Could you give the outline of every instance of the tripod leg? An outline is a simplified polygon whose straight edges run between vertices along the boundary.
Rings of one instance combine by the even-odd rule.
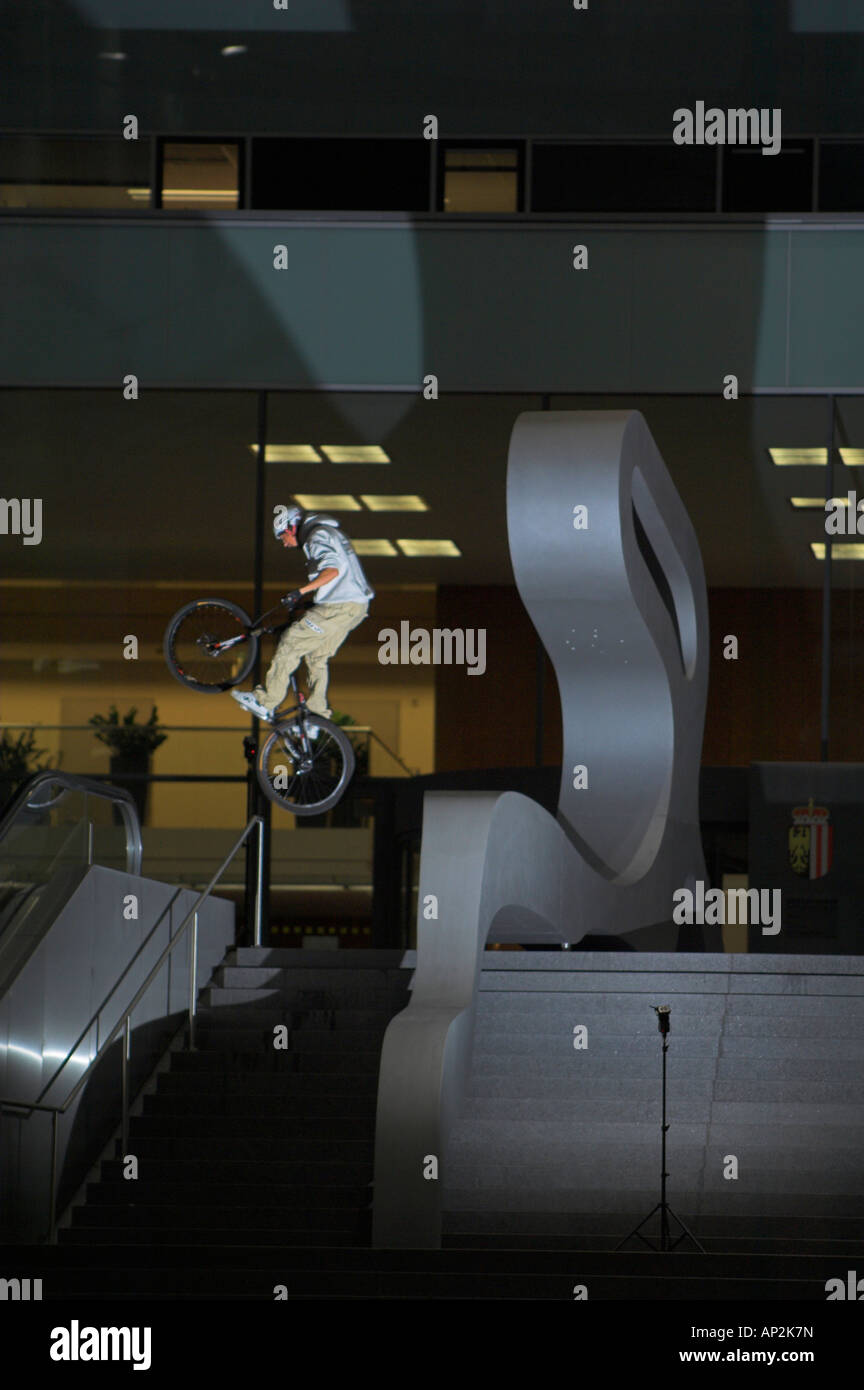
[[[660,1248],[663,1252],[670,1250],[670,1232],[668,1218],[668,1209],[665,1203],[661,1206],[660,1229]]]
[[[681,1229],[683,1233],[669,1249],[674,1249],[685,1237],[690,1239],[699,1251],[701,1253],[706,1253],[705,1249],[689,1228],[684,1221],[675,1214],[671,1207],[668,1208],[669,1214]]]
[[[658,1210],[662,1210],[659,1202],[638,1225],[631,1230],[619,1243],[615,1248],[615,1251],[620,1250],[631,1238],[636,1237],[643,1241],[650,1248],[656,1248],[640,1234],[643,1226],[647,1224]]]

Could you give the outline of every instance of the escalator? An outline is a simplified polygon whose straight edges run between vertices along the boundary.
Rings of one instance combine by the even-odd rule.
[[[234,908],[231,903],[141,876],[141,825],[130,793],[83,778],[48,770],[29,779],[0,819],[0,1243],[51,1239],[59,1211],[72,1195],[120,1118],[121,1107],[149,1075],[182,1022],[197,981],[204,985],[234,939]]]

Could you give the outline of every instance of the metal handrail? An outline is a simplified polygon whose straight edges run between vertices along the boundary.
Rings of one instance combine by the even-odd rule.
[[[342,726],[345,732],[349,732],[356,730],[362,732],[368,732],[371,739],[374,739],[385,751],[390,756],[402,767],[409,776],[413,776],[418,775],[417,770],[409,768],[399,756],[370,728],[365,728],[351,725],[353,726]]]
[[[126,871],[137,876],[141,874],[142,852],[141,828],[137,808],[131,794],[126,790],[78,775],[47,769],[31,775],[21,786],[0,820],[0,843],[11,828],[23,809],[47,810],[58,804],[71,792],[77,791],[115,803],[122,814],[126,837]],[[45,801],[34,800],[34,792],[43,785],[58,785],[61,789],[60,794]]]
[[[182,886],[177,888],[172,897],[162,910],[150,931],[109,991],[98,1008],[85,1025],[50,1078],[45,1084],[33,1104],[41,1103],[44,1097],[55,1083],[63,1070],[74,1057],[79,1045],[95,1025],[97,1032],[97,1054],[87,1066],[92,1066],[101,1054],[98,1039],[99,1021],[102,1012],[142,954],[183,890]],[[73,1099],[78,1086],[67,1099],[67,1103]]]
[[[371,726],[353,725],[339,725],[345,732],[368,734],[371,740],[375,740],[394,761],[410,776],[418,775],[417,770],[409,767],[384,741]],[[9,723],[0,721],[0,729],[33,729],[37,728],[43,731],[69,731],[94,732],[91,725],[54,725]],[[213,732],[238,733],[238,726],[178,726],[160,725],[167,732]],[[144,774],[139,777],[132,773],[134,780],[169,780]]]
[[[16,729],[37,730],[41,732],[58,731],[95,733],[92,725],[57,724],[27,723],[0,721],[0,729]],[[242,733],[245,726],[236,724],[228,726],[204,725],[197,726],[183,725],[174,726],[160,723],[160,729],[167,732],[211,732]],[[374,733],[371,726],[353,724],[342,727],[353,731]]]
[[[256,826],[258,831],[256,886],[254,905],[254,945],[261,945],[264,818],[258,815],[251,817],[244,830],[207,885],[200,894],[132,1000],[61,1105],[48,1105],[39,1101],[27,1102],[0,1096],[0,1111],[8,1109],[26,1112],[23,1118],[29,1118],[34,1110],[52,1114],[52,1152],[50,1182],[49,1224],[50,1240],[54,1240],[56,1224],[56,1185],[58,1116],[66,1111],[81,1089],[93,1067],[105,1054],[122,1028],[124,1035],[121,1057],[121,1139],[124,1153],[128,1145],[129,1101],[128,1072],[131,1038],[131,1015],[164,963],[184,936],[188,926],[192,923],[192,942],[190,952],[188,1019],[189,1027],[189,1048],[194,1051],[195,1021],[197,1010],[198,911],[234,857]],[[121,975],[40,1093],[40,1099],[54,1083],[73,1055],[78,1044],[91,1028],[98,1025],[98,1019],[122,979]]]

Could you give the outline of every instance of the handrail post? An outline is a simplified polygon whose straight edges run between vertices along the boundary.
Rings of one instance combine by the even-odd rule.
[[[52,1112],[52,1135],[49,1206],[49,1243],[56,1244],[56,1194],[57,1160],[58,1116],[58,1112],[55,1108]]]
[[[198,915],[197,910],[194,915],[191,934],[189,980],[189,1001],[188,1010],[189,1032],[189,1050],[195,1050],[195,1032],[197,1001],[197,962],[198,940]]]
[[[88,866],[92,866],[94,862],[94,826],[92,821],[88,817],[87,826],[87,860]]]
[[[256,881],[255,889],[253,939],[253,945],[259,948],[262,944],[263,892],[264,852],[265,824],[263,815],[259,818],[257,832]]]
[[[122,1044],[121,1089],[121,1104],[122,1108],[121,1121],[121,1144],[122,1150],[121,1159],[125,1157],[128,1147],[129,1117],[129,1099],[128,1062],[130,1051],[130,1015],[128,1011],[125,1017]]]

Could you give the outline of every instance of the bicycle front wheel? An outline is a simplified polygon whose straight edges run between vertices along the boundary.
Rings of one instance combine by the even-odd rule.
[[[341,729],[322,716],[307,714],[301,718],[278,724],[260,749],[256,767],[259,784],[270,801],[297,816],[320,814],[332,808],[342,797],[354,772],[355,756],[352,742]]]
[[[172,617],[165,634],[163,648],[166,662],[171,673],[179,682],[194,690],[205,693],[221,693],[242,682],[254,667],[259,639],[250,635],[251,619],[239,606],[223,599],[200,599],[187,604]]]

